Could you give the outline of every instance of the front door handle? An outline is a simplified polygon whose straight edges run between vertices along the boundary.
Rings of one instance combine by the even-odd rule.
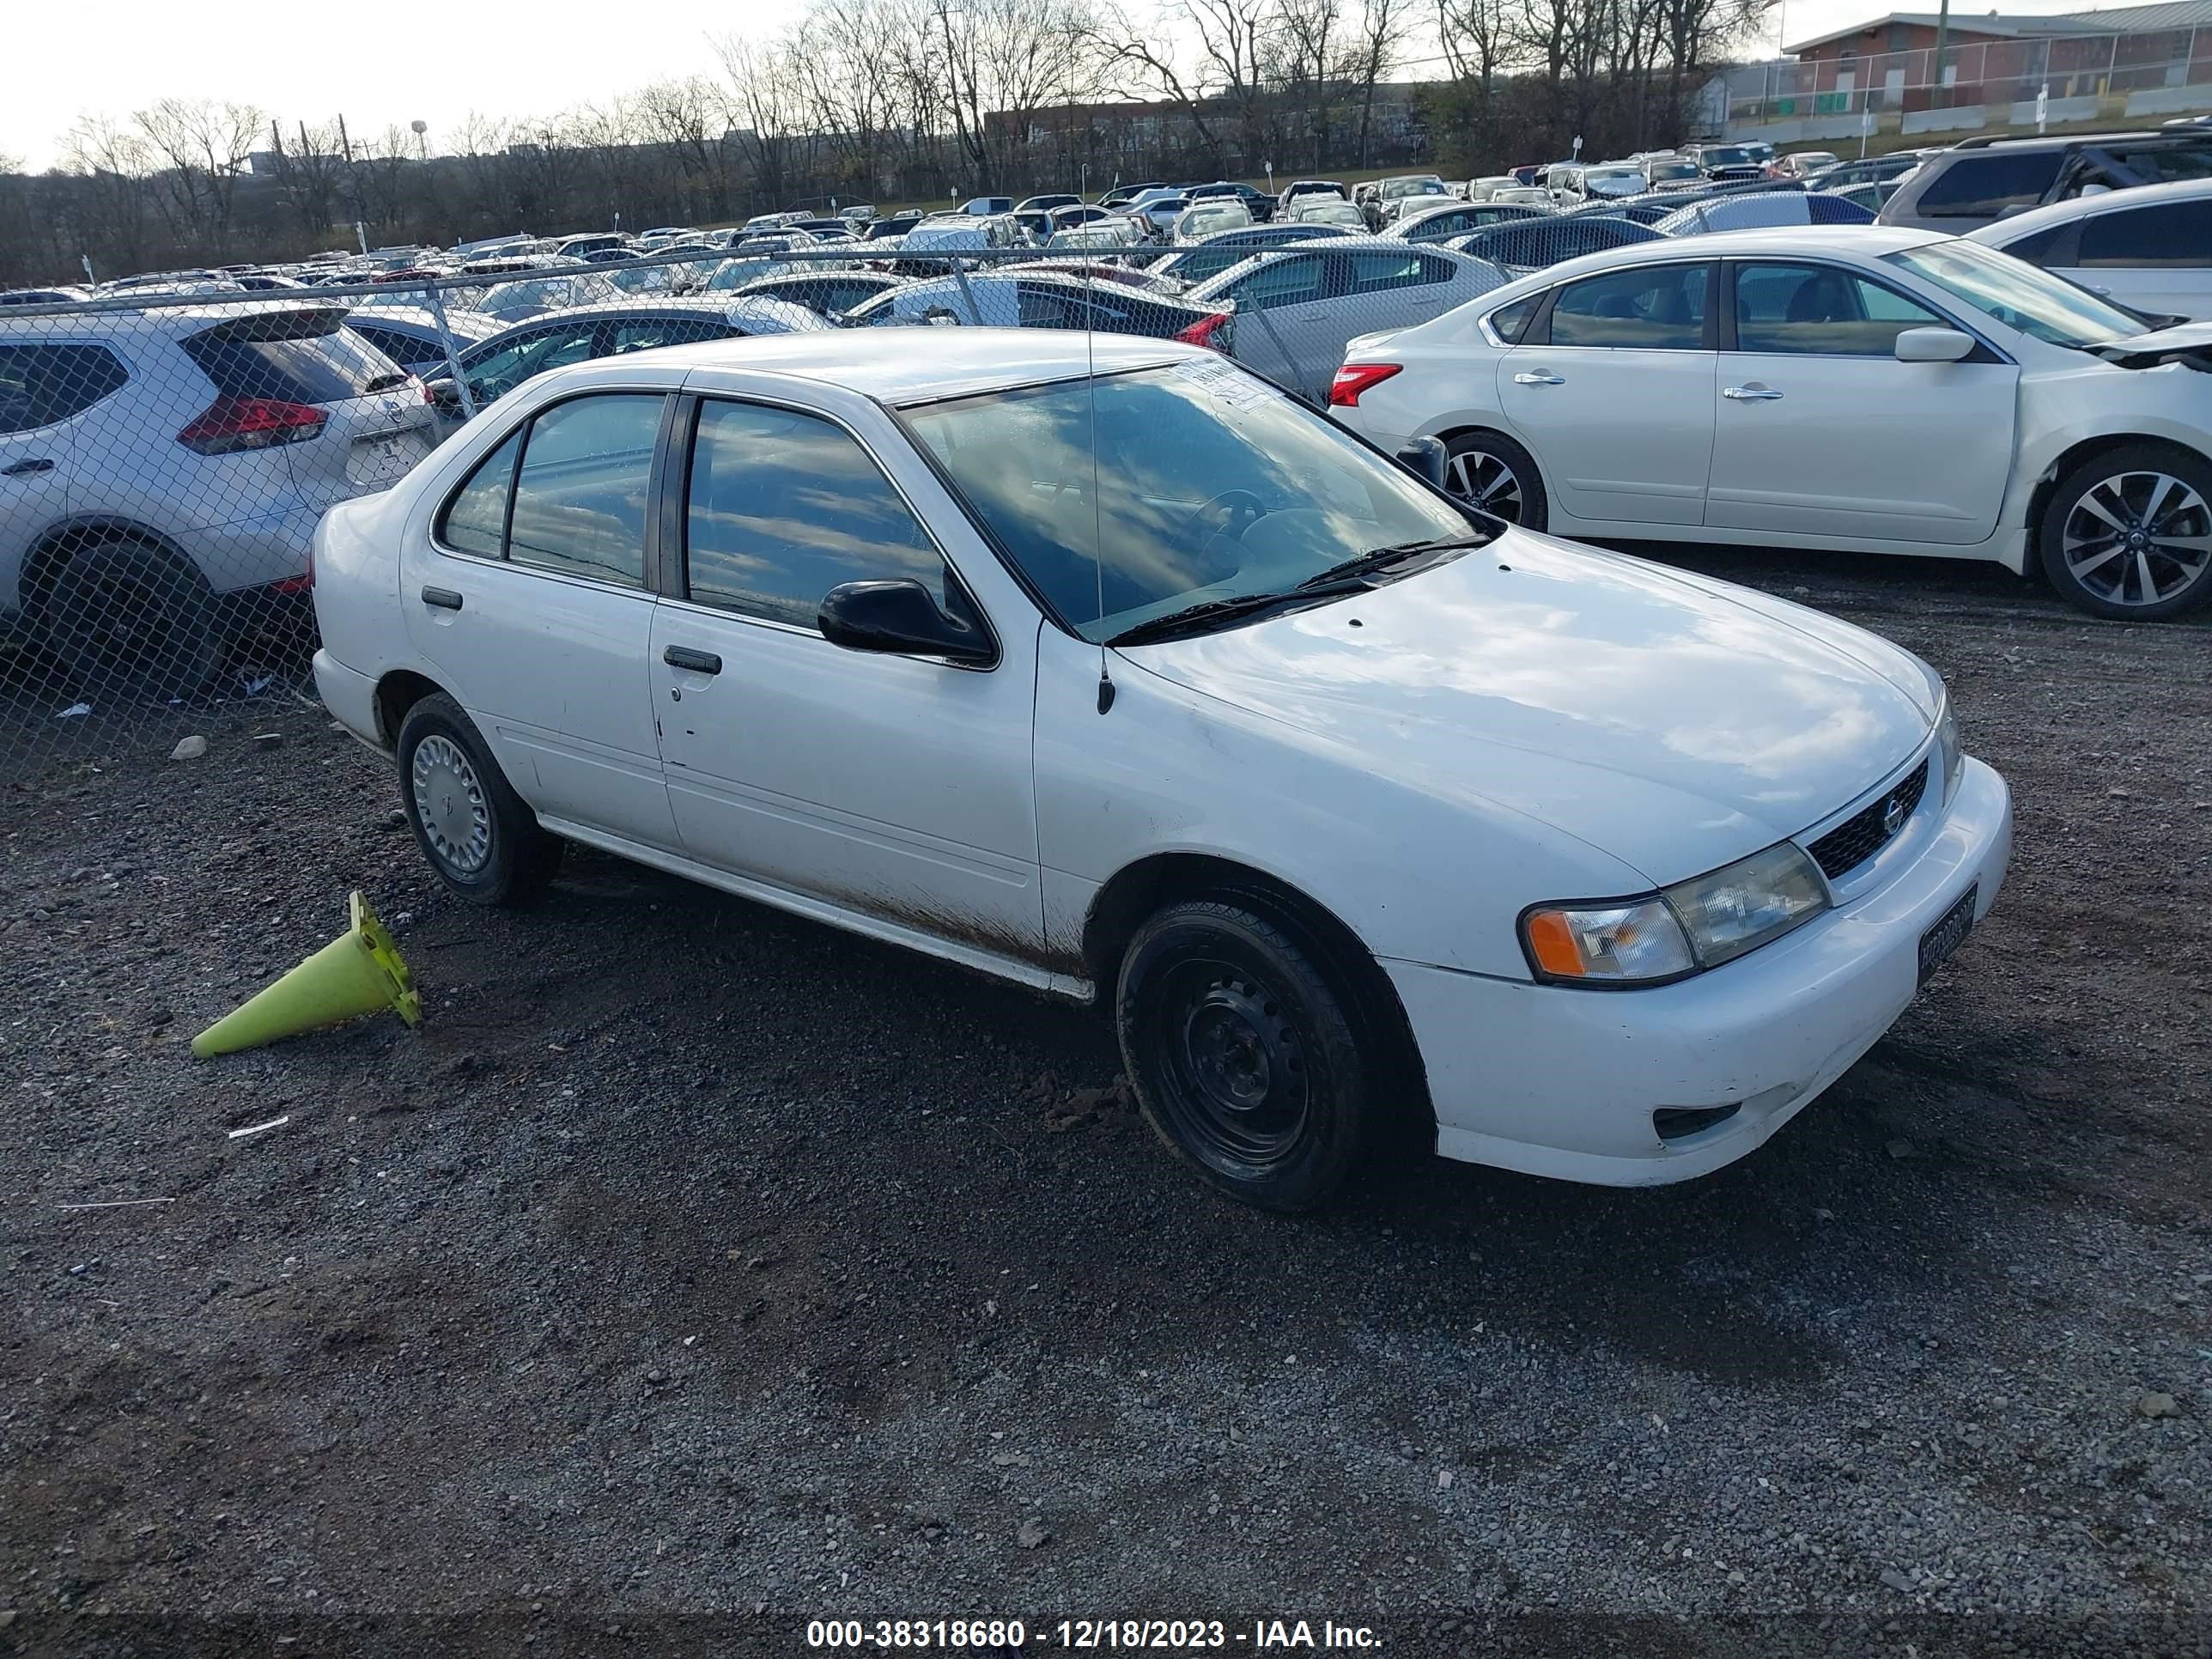
[[[426,605],[458,611],[464,607],[464,596],[458,591],[434,586],[426,586],[422,588],[420,595],[422,600]]]
[[[663,659],[668,665],[713,676],[720,673],[722,666],[721,659],[718,654],[676,645],[665,647]]]
[[[1527,386],[1555,386],[1564,384],[1564,377],[1547,372],[1521,371],[1513,375],[1514,384]]]
[[[1784,395],[1780,392],[1754,383],[1747,386],[1725,388],[1722,395],[1729,399],[1742,402],[1767,401],[1779,400]]]
[[[55,461],[47,458],[33,458],[19,461],[0,469],[0,477],[14,477],[49,471],[54,468]]]

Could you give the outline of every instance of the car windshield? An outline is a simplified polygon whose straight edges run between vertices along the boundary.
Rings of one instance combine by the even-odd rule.
[[[1701,159],[1706,167],[1745,165],[1751,163],[1753,159],[1749,150],[1742,148],[1717,147],[1701,151]]]
[[[1646,182],[1642,172],[1632,167],[1589,169],[1583,176],[1583,187],[1586,192],[1611,195],[1627,195],[1640,192]]]
[[[1886,259],[1938,286],[1960,301],[2008,327],[2052,344],[2084,349],[2143,333],[2143,321],[2094,294],[2005,253],[1972,242],[1954,240],[1893,252]]]
[[[1474,526],[1447,501],[1275,388],[1217,359],[962,398],[909,410],[904,417],[1023,573],[1082,638],[1103,642],[1140,623],[1206,602],[1285,592],[1342,562],[1381,548],[1469,538]]]
[[[1647,175],[1653,183],[1696,178],[1699,175],[1699,170],[1695,163],[1686,161],[1656,161],[1648,164]]]

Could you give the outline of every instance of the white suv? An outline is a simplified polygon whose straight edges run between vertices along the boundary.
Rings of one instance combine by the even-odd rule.
[[[432,412],[420,383],[346,328],[343,306],[221,302],[166,309],[0,317],[0,620],[52,658],[72,691],[112,696],[189,696],[211,679],[238,623],[256,600],[306,593],[310,539],[323,511],[335,502],[388,485],[433,448]]]

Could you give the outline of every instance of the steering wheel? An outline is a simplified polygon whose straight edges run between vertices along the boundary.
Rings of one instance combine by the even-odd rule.
[[[1221,523],[1208,529],[1198,549],[1204,552],[1216,538],[1224,537],[1239,543],[1244,532],[1269,510],[1254,492],[1242,488],[1223,491],[1195,508],[1177,527],[1171,538],[1171,544],[1181,546],[1194,530],[1204,526],[1211,515],[1220,514]]]

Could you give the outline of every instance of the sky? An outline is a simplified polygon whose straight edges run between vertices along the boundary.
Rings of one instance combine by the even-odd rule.
[[[106,113],[120,118],[164,97],[227,99],[254,104],[289,123],[325,121],[342,112],[357,137],[425,119],[433,151],[471,110],[501,119],[547,114],[666,77],[719,71],[709,33],[769,37],[801,13],[805,0],[744,0],[712,13],[686,6],[637,12],[592,0],[460,0],[459,4],[179,7],[171,0],[100,0],[97,7],[29,3],[10,9],[7,96],[0,100],[0,155],[35,169],[55,164],[66,132],[82,114]],[[1778,36],[1801,40],[1882,13],[1877,0],[1782,0],[1754,56],[1771,56]],[[2007,0],[2006,11],[2045,13],[2081,9],[2077,0]],[[1432,65],[1412,69],[1412,77],[1442,74]]]

